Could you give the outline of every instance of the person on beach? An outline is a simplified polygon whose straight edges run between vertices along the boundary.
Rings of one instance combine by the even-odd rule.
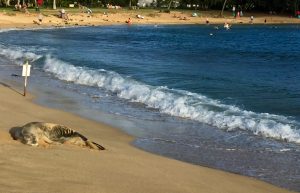
[[[144,19],[144,16],[138,14],[138,15],[135,16],[139,19]]]
[[[25,2],[22,6],[22,9],[24,13],[29,14],[29,11],[28,11],[26,3]]]
[[[253,24],[254,16],[251,16],[250,19],[250,23]]]
[[[40,12],[38,16],[38,22],[40,26],[42,24],[43,16]]]
[[[59,12],[59,18],[60,18],[64,19],[65,15],[65,10],[63,9],[62,8]]]
[[[225,22],[224,24],[224,28],[227,30],[231,29],[230,28],[230,27],[229,23]]]
[[[21,4],[16,4],[15,7],[16,12],[17,11],[21,11],[22,7]]]
[[[210,19],[206,18],[206,24],[209,25],[209,20]]]
[[[233,17],[236,17],[235,10],[236,12],[236,7],[234,5],[232,8],[232,13]]]
[[[129,19],[125,21],[125,23],[130,24],[132,23],[131,18],[127,18]]]
[[[185,17],[180,16],[179,20],[188,20],[187,17],[183,16]]]
[[[37,17],[37,22],[36,20],[32,20],[34,21],[32,22],[38,25],[41,25],[43,20],[43,16],[40,12]]]
[[[58,17],[64,19],[64,20],[68,20],[69,18],[69,17],[65,10],[63,9],[62,8],[59,12],[59,13]]]
[[[92,10],[89,8],[87,8],[87,11],[86,11],[88,15],[88,17],[91,17],[92,13]]]

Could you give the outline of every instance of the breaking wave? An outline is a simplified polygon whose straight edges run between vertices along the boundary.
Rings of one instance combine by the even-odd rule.
[[[83,85],[100,87],[105,89],[114,93],[119,97],[134,102],[144,103],[147,107],[157,109],[162,113],[189,119],[197,121],[217,127],[228,131],[238,129],[250,131],[254,134],[286,141],[300,143],[300,136],[299,123],[296,121],[284,116],[265,113],[257,113],[240,109],[239,107],[224,104],[217,100],[211,99],[203,95],[181,90],[170,89],[162,86],[158,87],[145,84],[111,71],[90,69],[88,68],[78,67],[60,60],[47,56],[45,61],[44,70],[51,73],[59,79]]]
[[[39,55],[32,52],[35,50],[31,50],[27,48],[27,50],[20,48],[22,47],[12,46],[5,46],[1,44],[0,45],[0,56],[2,56],[14,61],[16,61],[19,65],[23,64],[25,60],[28,60],[32,62],[37,60],[43,56],[41,55]]]

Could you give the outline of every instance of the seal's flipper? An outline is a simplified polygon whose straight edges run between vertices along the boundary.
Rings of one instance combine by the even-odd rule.
[[[91,142],[99,148],[99,150],[104,150],[106,149],[102,146],[94,142]]]
[[[86,141],[85,141],[87,146],[93,149],[101,150],[105,150],[106,149],[102,146],[94,142],[88,140]]]

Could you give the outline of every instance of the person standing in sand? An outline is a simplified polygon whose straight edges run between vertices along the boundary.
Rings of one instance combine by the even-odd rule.
[[[209,25],[209,20],[210,19],[206,18],[206,24]]]
[[[254,16],[251,16],[250,19],[250,23],[253,24]]]
[[[59,11],[59,17],[63,19],[65,18],[65,11],[66,10],[62,9]]]
[[[234,5],[232,8],[232,13],[233,17],[236,17],[235,10],[236,12],[236,7]]]
[[[40,12],[38,16],[38,22],[40,26],[42,24],[43,16]]]

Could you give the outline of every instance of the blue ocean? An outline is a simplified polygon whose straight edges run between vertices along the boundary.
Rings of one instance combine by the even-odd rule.
[[[21,75],[21,66],[27,59],[32,65],[31,76],[29,80],[29,90],[37,96],[36,103],[72,112],[91,119],[103,122],[119,128],[127,133],[136,137],[133,145],[144,150],[183,161],[254,177],[291,190],[300,191],[300,25],[245,25],[233,26],[229,31],[215,25],[163,25],[127,26],[80,27],[22,30],[18,29],[0,30],[0,81],[22,86],[22,78],[10,74]]]

